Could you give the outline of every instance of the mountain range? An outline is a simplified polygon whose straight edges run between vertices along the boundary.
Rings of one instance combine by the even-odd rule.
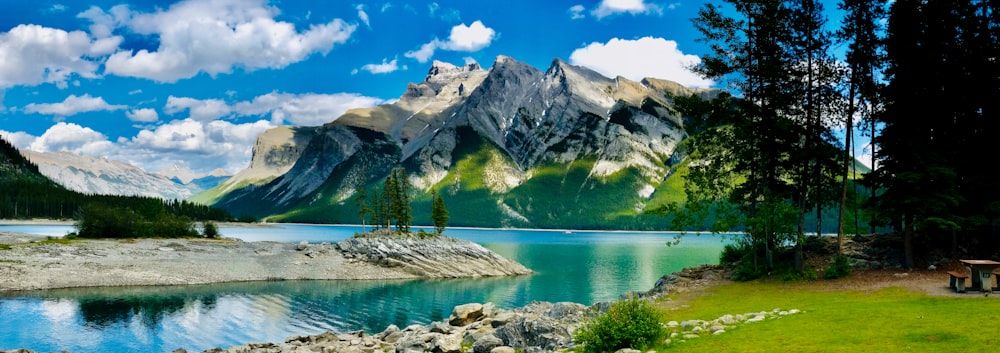
[[[40,173],[66,188],[85,194],[99,195],[142,196],[153,197],[168,200],[185,200],[219,184],[218,183],[231,177],[221,170],[217,170],[204,175],[199,175],[180,167],[171,168],[160,173],[152,173],[130,164],[105,158],[82,155],[66,152],[38,152],[30,150],[20,151],[28,160],[37,165]]]
[[[415,223],[429,223],[430,192],[434,190],[444,195],[454,225],[502,227],[643,228],[658,220],[643,215],[643,211],[683,192],[671,179],[673,167],[682,159],[676,148],[687,135],[681,115],[672,108],[673,97],[695,95],[710,99],[719,92],[713,89],[691,89],[667,80],[648,78],[638,82],[621,77],[609,78],[587,68],[571,65],[556,58],[545,71],[502,55],[487,70],[474,63],[460,66],[434,61],[422,83],[411,83],[397,101],[371,108],[353,109],[320,127],[282,127],[265,132],[256,142],[250,167],[194,199],[228,209],[234,214],[249,214],[275,221],[360,223],[354,199],[357,188],[374,189],[393,168],[405,168],[413,189]]]

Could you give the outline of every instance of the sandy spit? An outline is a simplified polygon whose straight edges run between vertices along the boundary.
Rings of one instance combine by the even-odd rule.
[[[99,286],[173,285],[266,280],[327,279],[403,279],[419,277],[400,268],[383,267],[363,260],[345,258],[332,244],[311,244],[301,251],[298,244],[272,242],[246,242],[237,240],[177,239],[101,240],[75,240],[67,244],[37,241],[45,238],[17,233],[1,233],[0,244],[0,291],[12,291]]]

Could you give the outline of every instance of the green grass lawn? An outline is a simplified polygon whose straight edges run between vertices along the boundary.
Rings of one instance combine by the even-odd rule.
[[[657,351],[698,352],[990,352],[1000,350],[1000,298],[971,294],[959,298],[930,296],[900,288],[890,288],[874,291],[827,291],[820,289],[804,289],[782,283],[749,282],[726,285],[709,290],[709,294],[692,300],[687,307],[667,311],[665,320],[715,319],[723,315],[784,309],[800,309],[802,313],[756,323],[749,323],[717,336],[706,336],[657,348]]]

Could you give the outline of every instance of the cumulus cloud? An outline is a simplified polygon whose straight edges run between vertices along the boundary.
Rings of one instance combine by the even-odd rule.
[[[566,12],[570,14],[571,19],[575,20],[578,19],[582,19],[586,17],[584,13],[586,9],[583,5],[578,4],[571,7]]]
[[[164,108],[164,112],[171,115],[187,111],[189,113],[189,117],[198,120],[211,120],[230,115],[231,109],[226,102],[220,99],[207,99],[203,100],[185,97],[176,97],[172,95],[168,97],[167,102]]]
[[[350,109],[357,108],[370,107],[382,103],[382,99],[348,93],[328,94],[293,94],[274,92],[256,97],[252,101],[237,102],[233,107],[237,114],[243,116],[257,116],[270,114],[272,123],[276,125],[287,123],[303,126],[316,126],[334,121]]]
[[[643,0],[602,0],[600,4],[590,12],[594,17],[601,19],[609,16],[628,13],[633,15],[646,14],[653,14],[662,15],[663,9],[660,5],[652,4],[648,4]]]
[[[105,63],[105,72],[114,75],[144,78],[162,82],[173,82],[192,77],[202,72],[213,76],[230,73],[237,67],[247,71],[282,68],[318,53],[325,55],[337,44],[346,42],[357,28],[338,18],[326,24],[313,25],[301,32],[297,31],[294,24],[275,20],[279,10],[266,4],[266,0],[225,0],[203,1],[186,0],[172,5],[167,9],[149,13],[134,12],[124,5],[115,6],[103,16],[95,13],[86,15],[96,23],[108,23],[108,17],[113,18],[115,25],[125,27],[139,35],[154,37],[159,44],[157,50],[119,51],[110,56]]]
[[[407,68],[405,65],[400,68],[398,65],[398,60],[394,58],[392,61],[387,61],[387,58],[383,58],[382,63],[378,64],[373,63],[364,65],[358,71],[357,69],[352,72],[352,74],[357,74],[360,70],[366,71],[373,74],[386,74],[394,72],[401,69],[406,70]]]
[[[154,122],[158,120],[158,114],[155,109],[147,108],[143,108],[141,109],[137,109],[126,112],[126,117],[132,121],[139,122]]]
[[[63,88],[67,86],[67,82],[71,76],[76,75],[87,78],[98,78],[96,71],[99,67],[99,58],[114,51],[122,41],[122,37],[116,36],[97,39],[91,37],[83,31],[68,31],[30,24],[22,24],[0,34],[0,89],[21,85],[33,86],[45,83],[53,83]]]
[[[220,120],[205,122],[192,119],[174,120],[162,125],[141,130],[132,138],[122,137],[113,142],[105,135],[90,128],[71,123],[59,122],[37,137],[23,132],[11,132],[0,130],[0,135],[21,149],[28,149],[41,152],[52,152],[63,151],[77,154],[103,157],[126,162],[148,170],[159,170],[176,165],[185,165],[197,172],[206,172],[219,168],[235,172],[247,166],[252,156],[252,147],[259,133],[276,126],[265,120],[238,124]]]
[[[462,24],[454,26],[451,30],[448,40],[442,40],[437,38],[425,44],[421,45],[419,49],[405,53],[406,57],[414,59],[421,63],[427,62],[433,55],[436,50],[440,49],[453,51],[474,52],[489,46],[496,36],[495,30],[484,25],[481,21],[477,20],[470,25]]]
[[[35,151],[46,152],[54,152],[61,151],[70,152],[78,154],[97,155],[101,156],[106,155],[112,150],[114,146],[105,135],[90,128],[71,123],[59,122],[51,127],[40,136],[34,139],[27,148]]]
[[[181,119],[151,129],[141,130],[134,138],[119,140],[118,149],[110,158],[122,160],[149,170],[159,170],[175,165],[185,165],[197,172],[206,172],[220,167],[231,172],[244,168],[249,162],[252,152],[252,146],[259,134],[275,126],[264,120],[249,123],[239,124],[218,120],[207,122],[190,119]]]
[[[126,109],[126,105],[113,105],[109,104],[101,97],[93,97],[88,94],[82,96],[70,95],[63,102],[57,103],[32,103],[25,106],[24,111],[30,113],[52,115],[63,117],[70,116],[85,112],[104,111],[110,111]]]
[[[0,130],[0,137],[9,142],[17,148],[20,149],[26,149],[38,138],[22,131],[14,132]]]
[[[333,121],[348,110],[353,108],[370,107],[382,103],[382,99],[350,93],[324,94],[294,94],[274,92],[258,96],[251,100],[236,102],[231,104],[219,99],[200,99],[170,96],[163,112],[171,115],[185,112],[189,113],[189,118],[199,121],[207,121],[229,116],[248,117],[269,115],[274,125],[290,124],[304,126],[316,126]]]
[[[677,42],[661,38],[645,37],[637,40],[612,39],[606,43],[595,42],[574,51],[569,58],[571,64],[587,67],[609,77],[622,76],[635,81],[648,77],[671,80],[690,87],[709,87],[715,83],[711,80],[705,79],[692,72],[689,68],[701,62],[697,55],[685,54],[678,49]]]

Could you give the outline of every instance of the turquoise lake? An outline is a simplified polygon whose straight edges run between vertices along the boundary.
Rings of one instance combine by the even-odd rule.
[[[649,290],[661,275],[699,264],[717,263],[725,238],[711,235],[686,235],[678,245],[666,246],[678,233],[467,229],[448,229],[445,234],[476,242],[537,272],[533,275],[508,278],[391,281],[284,281],[182,286],[70,289],[0,294],[0,349],[28,348],[36,351],[105,352],[169,352],[181,347],[191,352],[252,342],[281,342],[290,336],[359,330],[377,333],[389,325],[424,324],[446,318],[456,304],[492,302],[503,308],[519,307],[533,301],[569,301],[587,304],[615,300],[625,292]],[[251,241],[332,242],[352,236],[361,228],[352,226],[282,225],[278,228],[221,228],[223,235]],[[0,230],[54,236],[73,231],[70,226],[0,226]]]

